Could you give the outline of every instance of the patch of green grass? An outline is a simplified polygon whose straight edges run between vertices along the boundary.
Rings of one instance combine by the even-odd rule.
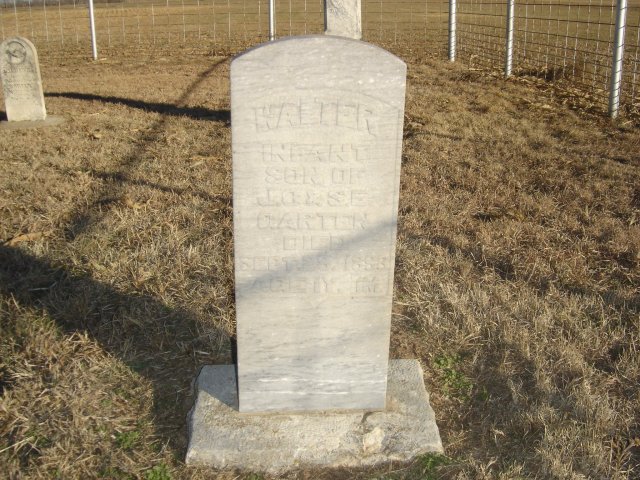
[[[124,471],[117,467],[108,466],[99,472],[98,477],[100,478],[104,478],[118,480],[133,480],[134,476]]]
[[[40,449],[42,448],[46,448],[50,447],[53,443],[50,438],[35,429],[28,430],[25,436],[28,438],[29,436],[31,445]]]
[[[418,462],[422,470],[420,480],[431,480],[436,478],[434,475],[437,473],[440,467],[445,466],[451,463],[451,461],[447,456],[437,453],[427,453],[419,458]]]
[[[129,400],[133,397],[130,391],[123,387],[119,387],[115,388],[114,393],[119,397],[125,400]]]
[[[434,361],[435,367],[439,370],[442,377],[443,383],[442,389],[444,394],[450,396],[465,400],[469,398],[473,386],[471,382],[460,370],[461,357],[457,354],[445,355],[437,357]]]
[[[50,472],[51,474],[51,478],[58,479],[62,479],[63,477],[62,473],[60,469],[61,468],[55,468],[54,470]]]
[[[155,466],[151,469],[146,472],[145,476],[145,480],[172,480],[171,476],[166,465],[164,464],[160,464]]]
[[[478,398],[482,401],[485,402],[490,399],[490,395],[488,391],[486,386],[482,386],[482,388],[478,394]]]
[[[134,431],[120,432],[116,433],[115,437],[118,447],[124,450],[131,450],[138,441],[140,437],[140,432],[133,430]]]
[[[418,457],[414,463],[410,467],[394,472],[373,477],[369,480],[435,480],[440,477],[437,476],[441,467],[451,464],[452,460],[445,455],[431,452]]]
[[[250,473],[246,478],[245,476],[245,480],[264,480],[264,476],[260,474],[256,473]]]

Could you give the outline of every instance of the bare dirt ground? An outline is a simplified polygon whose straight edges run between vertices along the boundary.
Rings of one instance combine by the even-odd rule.
[[[391,357],[420,359],[445,446],[446,456],[425,456],[411,465],[389,465],[370,471],[295,471],[286,478],[325,479],[640,478],[640,132],[631,120],[616,122],[575,110],[542,90],[517,81],[508,81],[404,51],[409,68]],[[201,365],[232,362],[234,323],[232,260],[228,55],[141,58],[116,56],[94,63],[76,59],[43,61],[42,71],[49,114],[66,116],[68,122],[52,129],[0,131],[0,432],[0,478],[29,478],[260,479],[260,474],[189,469],[183,463],[187,438],[185,417],[193,401],[191,384]]]

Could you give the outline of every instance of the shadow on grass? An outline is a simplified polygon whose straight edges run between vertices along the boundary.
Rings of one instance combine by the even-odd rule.
[[[0,245],[0,296],[11,299],[21,307],[41,310],[56,323],[64,334],[85,333],[104,350],[124,363],[131,370],[149,380],[153,387],[154,403],[152,412],[154,432],[164,445],[166,441],[178,459],[184,459],[187,445],[186,415],[192,403],[192,381],[203,364],[235,364],[235,340],[222,331],[204,322],[185,309],[170,307],[148,295],[122,292],[93,278],[88,274],[74,271],[59,263],[30,254],[17,248]],[[377,470],[384,479],[424,479],[424,457],[412,462],[395,462],[374,468],[370,467],[306,470],[294,477],[303,480],[338,480],[371,479]],[[211,335],[227,339],[227,348],[205,359],[198,358],[197,352],[211,350]],[[13,387],[8,379],[4,387],[7,392]],[[134,318],[136,322],[127,322],[126,318]]]
[[[455,431],[461,428],[473,439],[481,440],[482,461],[495,465],[495,474],[521,464],[529,474],[546,476],[550,471],[558,471],[558,465],[552,465],[553,459],[539,445],[553,440],[559,428],[554,426],[552,435],[547,431],[550,421],[563,422],[572,436],[581,430],[574,426],[594,424],[593,411],[585,407],[587,403],[577,390],[584,381],[585,372],[579,365],[558,361],[561,357],[552,350],[541,353],[529,352],[522,344],[503,338],[491,348],[461,350],[460,356],[468,358],[468,362],[452,357],[451,365],[443,368],[436,365],[434,369],[439,371],[438,390],[454,400],[450,403],[457,406],[459,419],[444,419],[443,428],[445,446],[447,430]],[[521,277],[514,260],[508,256],[491,256],[478,247],[459,247],[450,237],[439,235],[422,235],[432,244],[443,248],[448,256],[461,257],[480,273],[489,269],[504,282],[525,284],[543,298],[554,288],[563,295],[596,298],[602,303],[597,308],[617,312],[616,320],[621,328],[629,329],[640,311],[640,296],[625,298],[614,290],[600,291],[590,285],[574,284],[561,279],[542,276]],[[608,478],[599,461],[585,447],[582,451],[575,443],[567,446],[567,452],[575,451],[581,455],[567,462],[567,469],[586,476]],[[614,371],[619,357],[635,347],[619,339],[605,356],[592,364],[595,369],[605,373]],[[477,334],[478,338],[495,339],[502,336],[501,328],[490,323],[481,325],[482,333]],[[630,401],[637,396],[637,390],[619,384],[616,392]],[[630,453],[620,461],[626,462],[625,468],[639,468],[640,462]],[[606,442],[618,436],[625,438],[635,435],[635,429],[633,433],[612,431]],[[463,362],[472,364],[471,368],[463,375]],[[544,358],[553,358],[558,363],[544,364]],[[527,329],[526,319],[518,329]],[[424,363],[429,362],[428,356],[423,354]],[[478,217],[483,222],[493,219]],[[614,458],[617,452],[612,448],[611,454]],[[408,230],[403,235],[413,236]],[[602,335],[609,335],[603,329]],[[454,425],[448,429],[448,422]]]
[[[123,195],[123,189],[124,183],[117,178],[124,178],[144,160],[146,151],[156,144],[164,131],[168,116],[173,115],[199,115],[205,111],[209,118],[225,122],[228,126],[230,115],[227,110],[215,111],[204,109],[193,109],[184,105],[188,98],[203,82],[230,58],[225,58],[210,66],[196,77],[176,100],[173,104],[148,103],[114,97],[101,97],[97,95],[71,93],[54,95],[64,96],[72,95],[76,98],[91,100],[101,99],[113,103],[119,103],[162,113],[161,118],[154,122],[148,130],[135,140],[136,147],[113,167],[118,170],[112,174],[116,182],[107,182],[103,188],[95,192],[91,198],[84,202],[74,211],[70,212],[65,234],[67,240],[72,241],[79,235],[88,231],[97,223],[104,214],[101,206]]]
[[[104,351],[111,355],[133,372],[148,380],[153,392],[152,422],[155,433],[179,457],[184,458],[187,440],[186,415],[192,403],[192,382],[201,366],[206,364],[235,363],[235,340],[232,333],[184,308],[168,305],[151,295],[138,292],[128,284],[121,289],[95,279],[87,269],[67,261],[29,253],[25,250],[0,244],[0,296],[15,302],[16,306],[41,311],[54,322],[65,335],[84,333]],[[109,211],[101,207],[113,199],[122,197],[135,171],[164,133],[172,115],[203,118],[229,125],[229,111],[187,107],[186,103],[193,92],[229,59],[223,59],[203,70],[176,99],[174,105],[130,101],[113,97],[69,94],[67,98],[76,98],[89,101],[100,100],[158,112],[161,116],[151,122],[149,128],[134,138],[130,149],[113,163],[113,171],[103,177],[105,181],[102,187],[91,192],[89,197],[79,202],[65,215],[68,219],[63,226],[66,239],[72,244],[78,235],[92,230]],[[196,192],[178,192],[196,194],[208,201],[228,205],[231,199]],[[12,389],[12,378],[0,372],[0,390],[6,392]],[[147,186],[165,191],[177,191],[167,186],[151,184]]]
[[[593,288],[588,288],[583,285],[549,278],[531,276],[525,282],[542,296],[547,295],[552,286],[569,295],[592,296],[599,298],[605,306],[620,313],[621,322],[627,321],[631,323],[640,312],[640,296],[635,296],[627,299],[612,291],[602,292]],[[445,249],[449,255],[454,256],[459,254],[470,261],[474,266],[480,270],[488,268],[497,274],[502,280],[511,282],[522,280],[518,276],[513,259],[507,256],[487,256],[480,247],[468,247],[464,248],[458,247],[449,237],[432,235],[428,237],[430,242]],[[610,259],[623,266],[627,262],[631,267],[631,261],[621,256]],[[482,221],[491,221],[493,218],[485,218],[479,213],[476,218]]]
[[[481,449],[487,460],[495,460],[495,474],[521,464],[530,475],[546,478],[551,472],[558,476],[563,469],[556,462],[554,456],[538,448],[542,444],[556,442],[560,431],[566,436],[566,447],[558,442],[555,447],[568,457],[566,471],[587,478],[612,478],[612,472],[638,471],[640,465],[640,451],[636,449],[623,450],[615,444],[616,440],[632,438],[637,435],[637,427],[630,431],[610,429],[610,437],[599,439],[606,445],[610,442],[608,470],[603,470],[603,462],[593,452],[588,440],[580,440],[580,426],[594,424],[594,411],[579,393],[579,386],[584,383],[584,373],[578,366],[567,364],[557,365],[552,373],[548,371],[550,382],[542,382],[539,377],[540,365],[534,359],[531,354],[515,343],[506,342],[498,348],[485,351],[474,366],[472,376],[477,382],[473,387],[474,392],[464,410],[464,426],[470,438],[482,439]],[[630,399],[637,395],[637,390],[630,389],[623,393]]]
[[[230,110],[215,110],[199,107],[187,107],[174,104],[150,102],[119,97],[73,92],[55,92],[45,94],[46,97],[60,97],[78,100],[93,101],[122,105],[143,110],[149,112],[159,113],[163,115],[184,116],[195,119],[217,121],[221,121],[226,123],[230,123]]]
[[[182,195],[190,195],[201,198],[206,201],[217,203],[226,208],[230,208],[232,203],[230,195],[213,195],[197,189],[191,188],[182,188],[169,186],[138,179],[129,178],[127,174],[121,173],[102,172],[93,170],[88,170],[91,176],[112,182],[123,183],[145,187],[167,193]],[[120,200],[114,197],[103,203],[114,202]]]
[[[158,436],[169,443],[183,457],[186,447],[186,413],[190,407],[191,383],[202,365],[214,363],[234,363],[235,340],[212,324],[207,324],[185,309],[169,307],[151,296],[122,292],[92,278],[89,274],[72,272],[69,268],[14,248],[0,245],[0,295],[12,299],[21,307],[41,309],[67,334],[84,331],[106,351],[118,358],[132,370],[148,379],[153,384],[154,398],[154,427]],[[212,352],[212,343],[220,345],[219,352]],[[10,382],[5,382],[4,391],[12,389]],[[200,352],[211,352],[204,358]]]

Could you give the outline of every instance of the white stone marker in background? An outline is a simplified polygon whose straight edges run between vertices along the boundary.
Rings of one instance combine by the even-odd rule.
[[[405,88],[406,64],[390,53],[367,43],[327,36],[312,36],[281,40],[251,50],[235,59],[231,66],[231,92],[236,300],[238,355],[239,408],[241,412],[285,412],[347,409],[378,410],[385,409]]]
[[[0,45],[0,75],[2,82],[6,113],[8,121],[40,121],[46,119],[46,112],[37,53],[34,45],[27,39],[20,37],[14,37],[5,40]]]
[[[361,19],[361,0],[325,0],[325,34],[347,37],[360,40],[362,36]]]

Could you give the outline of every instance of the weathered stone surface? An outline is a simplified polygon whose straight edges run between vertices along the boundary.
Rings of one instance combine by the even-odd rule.
[[[420,454],[443,451],[434,415],[424,385],[421,367],[416,360],[392,360],[389,365],[389,375],[387,409],[382,412],[325,412],[301,414],[278,414],[262,415],[242,414],[237,411],[236,373],[233,365],[206,366],[201,371],[196,384],[196,402],[188,418],[190,437],[186,460],[189,465],[205,465],[220,469],[239,469],[277,474],[289,470],[306,467],[365,467],[392,461],[408,461]]]
[[[7,120],[11,122],[16,121],[37,121],[46,119],[46,113],[37,53],[33,44],[27,39],[20,37],[14,37],[5,40],[0,45],[0,68]]]
[[[340,409],[381,409],[385,407],[405,86],[406,64],[389,53],[368,43],[328,36],[311,36],[285,39],[260,46],[236,58],[231,64],[231,109],[232,123],[235,267],[240,412],[283,412]]]
[[[361,0],[325,0],[325,34],[347,37],[360,40],[362,35],[361,18]]]

